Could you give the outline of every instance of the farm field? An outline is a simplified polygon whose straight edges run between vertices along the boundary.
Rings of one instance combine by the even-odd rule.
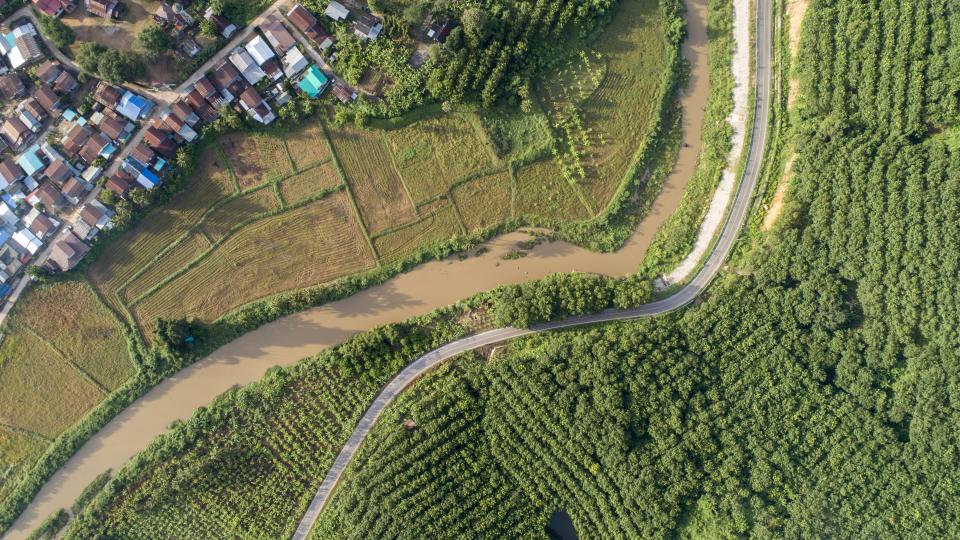
[[[6,324],[5,336],[0,347],[0,499],[11,488],[51,441],[101,401],[106,394],[120,385],[133,375],[135,368],[129,356],[126,339],[113,315],[100,303],[85,283],[74,281],[63,281],[30,290],[16,306]]]
[[[195,317],[210,322],[253,300],[397,262],[436,243],[459,235],[487,230],[513,218],[523,217],[529,223],[558,223],[591,218],[605,208],[643,139],[641,126],[647,126],[666,54],[650,44],[665,44],[654,0],[624,3],[614,22],[616,37],[601,37],[593,49],[576,56],[536,92],[535,110],[499,109],[481,112],[464,108],[373,128],[337,126],[325,117],[311,120],[286,133],[231,133],[210,143],[198,159],[199,168],[181,194],[112,243],[89,268],[87,276],[111,306],[130,320],[149,339],[156,317]],[[585,162],[590,173],[607,175],[601,180],[569,178],[567,151],[570,145],[556,110],[575,106],[595,140]],[[578,91],[568,105],[561,101],[560,87]],[[560,158],[551,155],[554,145],[560,150]]]

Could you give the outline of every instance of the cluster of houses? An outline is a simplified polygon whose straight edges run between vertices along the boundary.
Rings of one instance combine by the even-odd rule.
[[[99,17],[109,19],[118,19],[121,14],[122,5],[119,0],[84,0],[84,6],[87,13]],[[65,13],[70,13],[75,9],[76,5],[72,0],[32,0],[35,9],[46,16],[55,17],[59,17]]]
[[[36,47],[40,55],[17,55],[0,79],[0,92],[4,105],[0,114],[0,235],[0,296],[9,292],[13,278],[48,245],[50,249],[43,265],[52,270],[69,270],[76,266],[89,249],[88,244],[102,230],[110,228],[114,211],[89,196],[104,169],[135,133],[137,125],[150,115],[153,103],[140,95],[102,82],[96,84],[91,107],[72,107],[80,85],[75,73],[55,59],[47,59],[43,49]],[[5,55],[9,61],[13,50],[22,46],[37,35],[29,22],[14,27],[12,41],[3,36],[2,42],[15,44]],[[30,66],[31,77],[25,73]]]
[[[332,20],[340,22],[345,22],[352,17],[353,31],[356,36],[364,40],[376,40],[383,28],[383,24],[376,16],[364,11],[358,11],[354,16],[348,8],[336,0],[332,0],[326,7],[324,14]]]
[[[37,31],[32,23],[25,21],[15,26],[8,32],[0,34],[0,52],[6,63],[0,71],[15,70],[43,59],[45,55],[37,35]]]

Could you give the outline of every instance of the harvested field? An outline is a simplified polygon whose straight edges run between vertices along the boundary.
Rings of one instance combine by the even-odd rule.
[[[205,321],[212,321],[233,309],[253,300],[287,290],[324,283],[374,266],[374,259],[356,222],[345,194],[337,193],[299,208],[260,220],[242,229],[194,267],[136,305],[133,312],[141,325],[150,328],[156,318],[193,316]]]
[[[210,248],[210,243],[200,232],[193,232],[178,244],[156,261],[143,273],[129,283],[123,290],[123,298],[125,302],[130,302],[145,293],[150,289],[197,257],[201,255]]]
[[[483,177],[457,186],[452,193],[453,199],[468,230],[472,232],[482,230],[505,221],[511,217],[511,181],[509,171]]]
[[[592,161],[588,170],[593,171],[581,185],[587,198],[598,211],[607,205],[632,164],[637,151],[643,143],[647,128],[652,118],[659,84],[666,67],[666,43],[656,0],[639,0],[621,3],[611,24],[593,47],[606,61],[606,70],[602,83],[582,105],[586,127],[593,130],[591,155]]]
[[[46,449],[48,443],[41,437],[15,431],[4,426],[0,426],[0,500],[4,500],[21,477]]]
[[[302,171],[314,164],[319,163],[330,158],[329,147],[324,133],[319,121],[311,121],[301,128],[289,133],[284,136],[288,153],[298,171]]]
[[[437,241],[450,238],[461,233],[459,225],[453,208],[445,198],[430,204],[428,208],[421,210],[422,217],[419,221],[374,239],[374,245],[382,261],[387,264],[400,261],[411,254]]]
[[[589,212],[580,200],[574,187],[564,180],[557,164],[552,160],[543,160],[523,167],[516,171],[515,215],[531,214],[550,219],[573,220],[590,218]]]
[[[329,162],[311,168],[303,172],[281,181],[280,188],[284,201],[288,204],[294,204],[327,189],[335,187],[342,184],[342,180],[333,164]]]
[[[85,283],[74,281],[64,281],[33,289],[17,304],[11,321],[14,328],[26,327],[44,339],[53,347],[76,364],[98,383],[109,389],[114,389],[133,375],[134,367],[129,357],[126,339],[113,315],[102,305]]]
[[[113,301],[113,293],[136,273],[148,264],[168,246],[179,238],[194,226],[211,206],[234,191],[233,183],[225,164],[213,147],[208,147],[198,159],[198,168],[186,187],[166,204],[149,212],[137,225],[111,242],[90,266],[88,274],[95,286],[103,292],[103,296],[109,301]]]
[[[352,127],[338,128],[331,127],[329,131],[336,155],[344,171],[347,182],[358,205],[368,232],[372,234],[415,220],[417,215],[407,196],[400,178],[397,174],[392,162],[388,147],[377,132],[360,130]]]
[[[85,379],[45,343],[26,332],[16,331],[6,335],[0,350],[0,422],[39,433],[52,439],[73,424],[91,408],[101,401],[104,395],[97,387]]]
[[[242,132],[234,132],[218,138],[218,143],[230,162],[231,168],[242,191],[271,180],[275,180],[292,173],[292,165],[282,139],[278,137],[265,134]]]
[[[205,218],[201,226],[202,230],[213,242],[217,242],[224,237],[236,226],[250,219],[255,218],[278,208],[278,202],[274,190],[270,185],[242,195],[232,199],[209,213]]]
[[[464,116],[457,115],[426,119],[403,128],[382,132],[392,152],[398,170],[413,199],[417,204],[446,193],[455,181],[468,175],[491,169],[494,164],[493,150],[478,133],[476,128]]]

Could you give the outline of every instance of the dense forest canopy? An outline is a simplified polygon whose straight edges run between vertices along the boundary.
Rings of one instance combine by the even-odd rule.
[[[728,276],[717,283],[705,303],[679,316],[530,339],[485,363],[468,360],[420,385],[390,412],[417,423],[412,433],[401,422],[381,422],[322,519],[316,537],[361,536],[370,529],[393,535],[410,530],[430,530],[429,509],[439,505],[451,526],[442,535],[457,536],[502,509],[527,521],[523,530],[541,531],[553,510],[568,511],[582,537],[737,536],[780,537],[944,537],[955,535],[960,507],[960,415],[954,405],[960,397],[960,286],[960,156],[934,135],[957,125],[960,82],[960,10],[948,0],[913,1],[812,1],[805,23],[798,71],[801,79],[792,200],[773,239],[754,256],[749,276]],[[480,500],[465,498],[459,485],[478,486]]]
[[[960,119],[960,11],[951,0],[811,0],[797,69],[802,94],[792,115],[795,156],[789,202],[772,236],[717,282],[698,306],[662,318],[533,337],[498,350],[490,359],[464,358],[418,383],[384,414],[318,522],[314,537],[543,537],[548,518],[556,509],[568,512],[581,537],[940,537],[955,536],[960,514],[960,326],[960,156],[938,134],[955,129]],[[312,492],[303,474],[320,476],[378,386],[407,359],[468,330],[457,317],[415,327],[401,325],[365,337],[290,372],[274,372],[255,388],[232,393],[153,447],[81,516],[70,537],[138,538],[144,531],[192,530],[201,536],[226,528],[243,538],[289,534]],[[526,290],[509,290],[520,309],[495,313],[509,320],[539,319],[541,307]],[[193,466],[189,481],[178,471]]]

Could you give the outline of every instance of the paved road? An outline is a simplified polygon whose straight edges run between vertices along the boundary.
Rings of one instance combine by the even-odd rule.
[[[746,220],[753,192],[759,177],[768,128],[771,69],[770,45],[771,19],[769,2],[757,2],[756,102],[751,144],[743,177],[733,204],[719,238],[701,270],[687,285],[671,296],[630,310],[609,310],[597,314],[538,325],[529,329],[503,328],[488,331],[447,344],[422,356],[405,368],[387,384],[367,410],[331,467],[293,535],[293,540],[305,540],[353,457],[380,416],[398,394],[424,374],[445,361],[468,351],[535,333],[607,322],[633,319],[663,314],[684,307],[697,298],[707,287],[720,270],[731,250]]]

